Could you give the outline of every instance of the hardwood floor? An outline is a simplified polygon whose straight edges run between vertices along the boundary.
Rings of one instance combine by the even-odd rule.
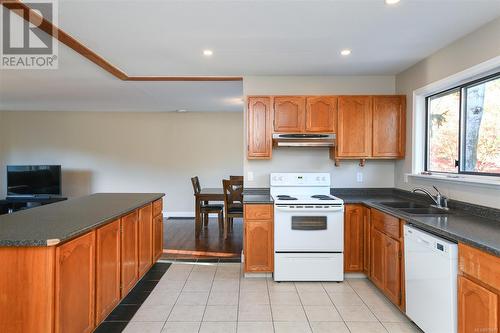
[[[208,228],[203,228],[199,239],[195,239],[195,226],[193,218],[170,218],[164,220],[164,249],[162,259],[194,259],[217,258],[240,258],[242,249],[242,219],[234,218],[233,232],[229,234],[228,239],[224,241],[223,236],[219,231],[217,218],[210,218]]]

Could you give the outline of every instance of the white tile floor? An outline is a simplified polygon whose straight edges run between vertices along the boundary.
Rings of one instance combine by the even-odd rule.
[[[339,332],[365,333],[378,332],[393,333],[422,332],[413,324],[366,279],[348,279],[342,283],[315,283],[311,282],[297,283],[275,283],[272,279],[260,278],[243,278],[241,263],[221,263],[217,264],[203,263],[173,263],[149,297],[140,308],[126,328],[125,332],[157,333],[164,332],[187,333],[192,332],[213,333],[235,332],[242,333],[291,332],[312,332],[316,333]]]

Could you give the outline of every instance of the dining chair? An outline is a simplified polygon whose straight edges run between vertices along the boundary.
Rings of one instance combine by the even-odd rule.
[[[202,223],[205,227],[208,227],[209,219],[209,214],[214,213],[218,214],[219,232],[222,233],[223,227],[223,218],[224,204],[211,204],[208,200],[200,203],[200,212]],[[201,188],[199,178],[196,176],[191,178],[191,180],[195,196],[201,192]]]
[[[234,180],[243,182],[244,179],[243,176],[230,176],[230,180]]]
[[[233,228],[233,218],[243,218],[243,180],[223,180],[224,198],[224,239],[228,239],[228,234]]]

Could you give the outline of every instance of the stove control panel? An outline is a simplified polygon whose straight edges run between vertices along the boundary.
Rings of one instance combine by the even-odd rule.
[[[321,186],[330,186],[330,173],[271,173],[270,178],[270,186],[306,186],[310,187]]]

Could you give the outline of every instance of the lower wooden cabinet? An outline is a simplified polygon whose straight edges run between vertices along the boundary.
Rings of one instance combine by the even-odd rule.
[[[403,221],[395,220],[395,218],[377,210],[371,209],[370,214],[370,221],[371,225],[370,236],[370,277],[373,283],[395,304],[402,308],[404,307],[404,263],[402,257],[403,245],[402,232],[401,232]],[[397,239],[395,235],[399,236]]]
[[[383,290],[384,288],[384,256],[385,238],[384,234],[376,229],[371,229],[370,248],[370,276],[373,283],[379,288]]]
[[[274,227],[273,212],[273,205],[251,204],[246,204],[244,208],[244,266],[245,272],[273,272],[274,268],[274,236],[273,231]]]
[[[82,332],[93,332],[95,325],[94,301],[95,297],[95,230],[59,246],[56,250],[55,289],[55,333]]]
[[[138,210],[138,224],[139,242],[138,246],[139,268],[139,276],[141,276],[151,267],[152,263],[152,205],[148,204]]]
[[[121,251],[120,246],[120,220],[116,220],[96,230],[96,322],[102,322],[120,301],[120,275],[121,271],[120,264],[120,255]]]
[[[499,296],[495,293],[487,289],[463,276],[458,276],[458,314],[459,322],[458,324],[460,333],[477,332],[499,332],[499,327],[498,317],[499,315]]]
[[[463,244],[459,244],[459,267],[458,288],[458,333],[481,332],[500,332],[500,258]]]
[[[344,224],[344,272],[362,272],[364,268],[364,209],[362,205],[348,204],[350,205],[345,205]]]
[[[153,262],[156,262],[161,256],[163,252],[163,215],[158,215],[153,218],[153,235],[152,239],[153,245]]]
[[[371,230],[370,213],[370,209],[366,207],[363,207],[363,271],[369,278],[370,274],[370,238]]]
[[[134,285],[138,279],[138,216],[137,211],[135,211],[121,218],[121,297],[124,297]]]

